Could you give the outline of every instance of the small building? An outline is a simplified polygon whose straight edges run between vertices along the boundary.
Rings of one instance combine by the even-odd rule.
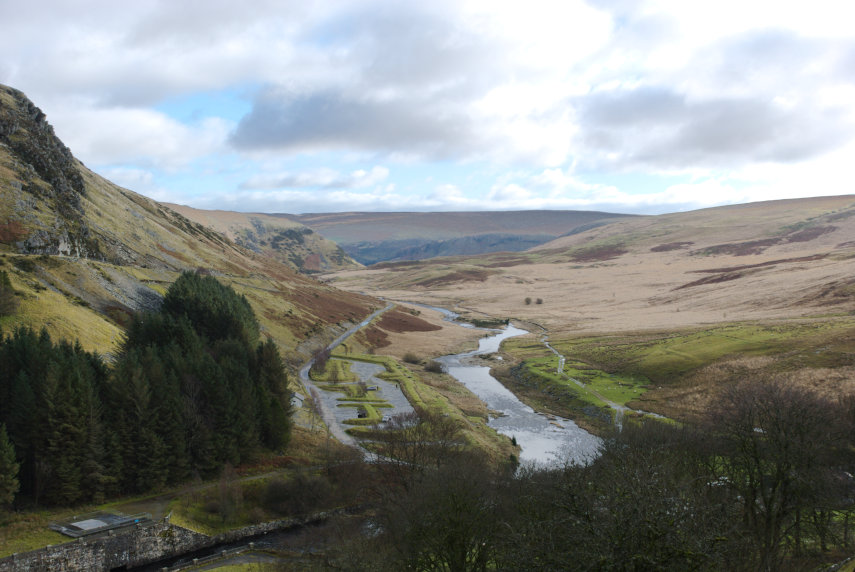
[[[133,525],[151,522],[152,518],[150,513],[142,513],[131,515],[101,511],[74,516],[66,521],[50,523],[48,528],[74,538],[77,538]]]

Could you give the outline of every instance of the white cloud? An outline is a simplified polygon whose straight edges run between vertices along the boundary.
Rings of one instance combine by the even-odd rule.
[[[160,112],[148,109],[136,108],[98,107],[88,102],[78,101],[59,102],[53,107],[54,113],[49,118],[57,133],[77,157],[87,163],[110,165],[129,163],[172,170],[185,166],[195,159],[226,150],[225,142],[233,126],[230,122],[212,117],[190,125],[182,123]]]
[[[371,187],[379,184],[389,177],[389,170],[381,166],[375,166],[368,171],[360,169],[344,174],[334,170],[326,168],[296,173],[287,172],[274,174],[265,174],[252,177],[240,185],[240,189],[287,189],[302,188],[325,189],[351,189]]]
[[[731,0],[705,4],[680,0],[529,0],[438,0],[426,4],[388,0],[324,0],[313,2],[202,0],[119,3],[109,0],[32,0],[7,11],[0,20],[0,80],[26,92],[45,112],[73,153],[129,187],[163,196],[169,173],[182,172],[189,181],[199,164],[218,165],[226,157],[238,164],[207,201],[223,207],[343,209],[609,208],[613,210],[672,208],[754,198],[843,192],[855,128],[855,38],[847,2],[820,0],[811,3]],[[252,110],[239,121],[221,109],[202,109],[197,120],[157,110],[156,105],[177,98],[240,88],[253,92]],[[680,183],[646,194],[598,183],[611,174],[681,175]],[[171,193],[199,197],[202,190],[175,189]]]

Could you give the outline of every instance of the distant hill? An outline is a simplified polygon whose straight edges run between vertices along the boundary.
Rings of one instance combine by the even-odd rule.
[[[335,243],[302,224],[283,217],[257,213],[243,213],[215,210],[201,210],[187,206],[165,203],[168,207],[191,220],[221,233],[236,243],[257,253],[263,254],[286,264],[297,270],[307,273],[355,268],[360,266]]]
[[[271,335],[294,363],[313,350],[320,339],[333,337],[346,323],[363,318],[377,302],[368,297],[339,291],[295,272],[287,263],[290,255],[283,239],[278,259],[253,252],[222,233],[193,221],[167,206],[109,182],[81,164],[55,135],[43,112],[20,91],[0,85],[0,269],[7,274],[19,308],[12,315],[0,316],[0,327],[6,332],[18,325],[46,328],[54,338],[79,339],[85,348],[109,354],[123,338],[123,328],[131,312],[159,307],[163,292],[183,270],[197,270],[213,274],[249,299],[266,335]],[[298,237],[286,243],[300,246],[293,255],[306,265],[308,236],[313,234],[298,226]]]
[[[559,332],[606,332],[688,327],[735,320],[772,319],[855,313],[855,195],[763,202],[644,217],[626,217],[544,243],[525,252],[442,258],[417,262],[391,262],[354,275],[341,273],[332,278],[344,288],[372,293],[394,299],[402,298],[447,307],[458,306],[494,317],[512,317],[531,321]]]
[[[401,260],[417,260],[439,256],[472,255],[495,252],[519,252],[550,241],[559,237],[576,233],[618,220],[637,217],[609,213],[582,211],[490,211],[486,212],[333,213],[293,215],[279,214],[275,216],[301,223],[335,242],[348,254],[362,264]]]

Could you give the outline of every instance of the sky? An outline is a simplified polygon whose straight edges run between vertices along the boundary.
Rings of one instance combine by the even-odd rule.
[[[130,3],[111,0],[0,0],[0,82],[23,91],[46,113],[57,134],[88,167],[116,183],[158,200],[204,208],[256,212],[431,211],[573,209],[652,214],[763,200],[855,193],[851,175],[855,154],[855,6],[846,0],[523,0],[314,0],[138,0]]]

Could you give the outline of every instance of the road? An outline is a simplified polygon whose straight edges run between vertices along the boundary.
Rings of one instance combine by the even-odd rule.
[[[355,447],[359,447],[356,439],[346,433],[344,429],[337,421],[334,414],[326,405],[322,399],[314,400],[318,408],[323,421],[328,428],[332,436],[344,444]],[[395,304],[390,303],[385,307],[376,311],[364,320],[351,328],[334,340],[327,348],[330,352],[355,333],[367,326],[377,317],[394,308]],[[299,370],[299,378],[305,389],[307,396],[311,396],[313,391],[318,392],[322,391],[310,380],[309,371],[316,360],[312,358]]]

